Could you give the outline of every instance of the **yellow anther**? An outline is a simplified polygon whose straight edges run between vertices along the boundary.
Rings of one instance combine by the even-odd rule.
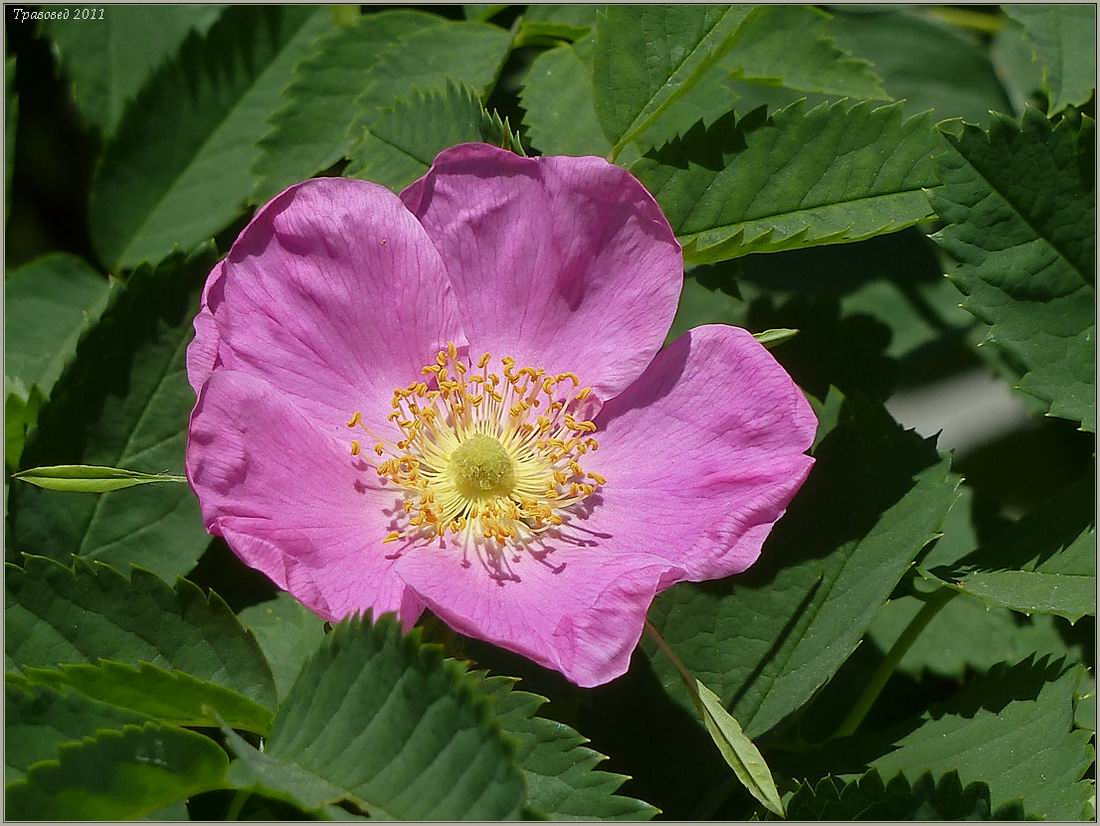
[[[347,423],[347,428],[353,428],[361,423],[362,419],[360,411],[355,411],[351,418]]]
[[[391,543],[401,538],[401,533],[398,531],[390,531],[383,540],[383,543]]]
[[[477,365],[479,369],[485,369],[490,361],[491,359],[491,354],[487,352],[480,357]]]
[[[352,456],[358,456],[361,450],[361,446],[359,440],[352,440],[351,445],[351,449],[350,451]]]

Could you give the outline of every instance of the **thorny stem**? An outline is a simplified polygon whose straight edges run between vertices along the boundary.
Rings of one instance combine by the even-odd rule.
[[[913,643],[942,607],[960,593],[950,588],[942,588],[931,595],[890,649],[866,685],[862,693],[849,713],[834,733],[833,737],[842,737],[854,733],[875,703],[879,695],[898,665]]]

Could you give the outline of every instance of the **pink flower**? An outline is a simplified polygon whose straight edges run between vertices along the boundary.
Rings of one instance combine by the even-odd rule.
[[[808,472],[816,420],[799,390],[766,350],[742,329],[718,325],[696,328],[660,351],[675,312],[683,278],[681,251],[655,200],[625,171],[596,158],[523,158],[487,145],[469,143],[442,152],[424,177],[397,196],[371,182],[319,178],[291,187],[261,208],[208,279],[186,366],[198,399],[190,423],[186,470],[210,533],[223,537],[236,554],[329,621],[369,609],[394,612],[410,626],[427,606],[456,630],[524,655],[584,686],[600,685],[626,671],[653,596],[675,583],[724,577],[746,570]]]

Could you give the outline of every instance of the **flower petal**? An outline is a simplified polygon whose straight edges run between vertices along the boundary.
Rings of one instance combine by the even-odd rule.
[[[641,633],[649,606],[658,591],[682,575],[682,571],[658,557],[594,547],[562,547],[540,559],[526,552],[508,563],[517,580],[494,579],[489,569],[471,552],[468,559],[453,545],[412,548],[397,561],[396,571],[436,615],[460,633],[491,642],[563,673],[571,682],[586,687],[602,684],[626,672]]]
[[[332,621],[372,608],[376,614],[395,610],[408,626],[418,617],[423,607],[393,571],[393,563],[381,542],[388,531],[396,496],[378,486],[375,472],[349,454],[347,447],[311,422],[278,390],[249,374],[217,369],[204,384],[191,418],[186,461],[187,476],[200,501],[205,526],[211,533],[224,537],[230,547],[245,563],[260,570],[318,614]]]
[[[603,407],[597,418],[599,450],[585,457],[584,467],[608,477],[585,525],[610,537],[606,544],[661,555],[683,568],[690,582],[718,578],[745,571],[758,557],[765,538],[805,479],[814,460],[805,454],[815,436],[816,418],[800,390],[773,357],[746,330],[714,324],[693,329],[668,346],[632,386]]]
[[[545,368],[549,373],[576,372],[599,399],[608,400],[639,376],[661,345],[673,320],[683,280],[682,253],[671,229],[652,196],[628,172],[599,158],[547,157],[525,158],[486,144],[465,144],[440,152],[427,174],[404,191],[400,197],[423,224],[444,258],[472,351],[514,356],[521,365]]]
[[[461,345],[464,341],[444,267],[429,237],[393,193],[369,182],[323,177],[292,186],[263,207],[236,240],[226,258],[210,275],[189,358],[189,378],[198,387],[212,370],[229,369],[261,377],[294,401],[296,407],[335,430],[357,409],[371,425],[385,430],[392,389],[420,379],[420,371],[450,339]]]

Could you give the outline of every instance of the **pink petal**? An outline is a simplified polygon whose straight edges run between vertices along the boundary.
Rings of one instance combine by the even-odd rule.
[[[683,575],[681,570],[658,557],[600,547],[560,547],[541,559],[526,552],[507,563],[518,580],[497,580],[472,551],[464,561],[463,552],[450,545],[414,548],[405,553],[397,563],[396,572],[439,617],[461,633],[491,642],[560,672],[577,685],[588,687],[602,684],[626,672],[632,652],[640,637],[648,607],[657,592]]]
[[[293,401],[297,408],[335,432],[357,409],[377,431],[385,430],[392,389],[420,379],[420,371],[449,340],[465,343],[444,267],[429,237],[396,196],[382,187],[364,181],[336,178],[313,179],[289,188],[262,208],[236,240],[225,260],[211,272],[188,361],[191,384],[199,387],[214,369],[229,369],[263,378]]]
[[[746,570],[758,558],[762,544],[809,473],[813,460],[804,454],[815,436],[816,420],[802,393],[775,359],[746,330],[714,324],[689,331],[661,352],[644,374],[623,393],[605,405],[596,419],[599,450],[583,457],[582,466],[608,477],[597,495],[601,498],[586,523],[592,530],[609,535],[608,545],[659,555],[682,567],[689,582],[720,578]]]
[[[428,173],[404,191],[401,198],[423,224],[445,261],[473,354],[513,355],[521,365],[545,368],[549,373],[576,372],[601,400],[611,398],[637,377],[657,352],[672,322],[683,281],[682,255],[673,233],[654,199],[629,173],[599,158],[546,157],[526,159],[487,144],[465,144],[440,152]]]
[[[298,405],[260,378],[228,370],[216,370],[204,384],[190,422],[186,464],[188,478],[200,501],[205,526],[212,534],[223,536],[230,547],[245,563],[260,570],[323,618],[334,620],[373,608],[375,615],[394,610],[408,626],[418,617],[423,607],[396,574],[381,541],[391,528],[385,510],[394,508],[395,493],[379,488],[375,472],[349,453],[348,442],[337,440],[296,409]]]

